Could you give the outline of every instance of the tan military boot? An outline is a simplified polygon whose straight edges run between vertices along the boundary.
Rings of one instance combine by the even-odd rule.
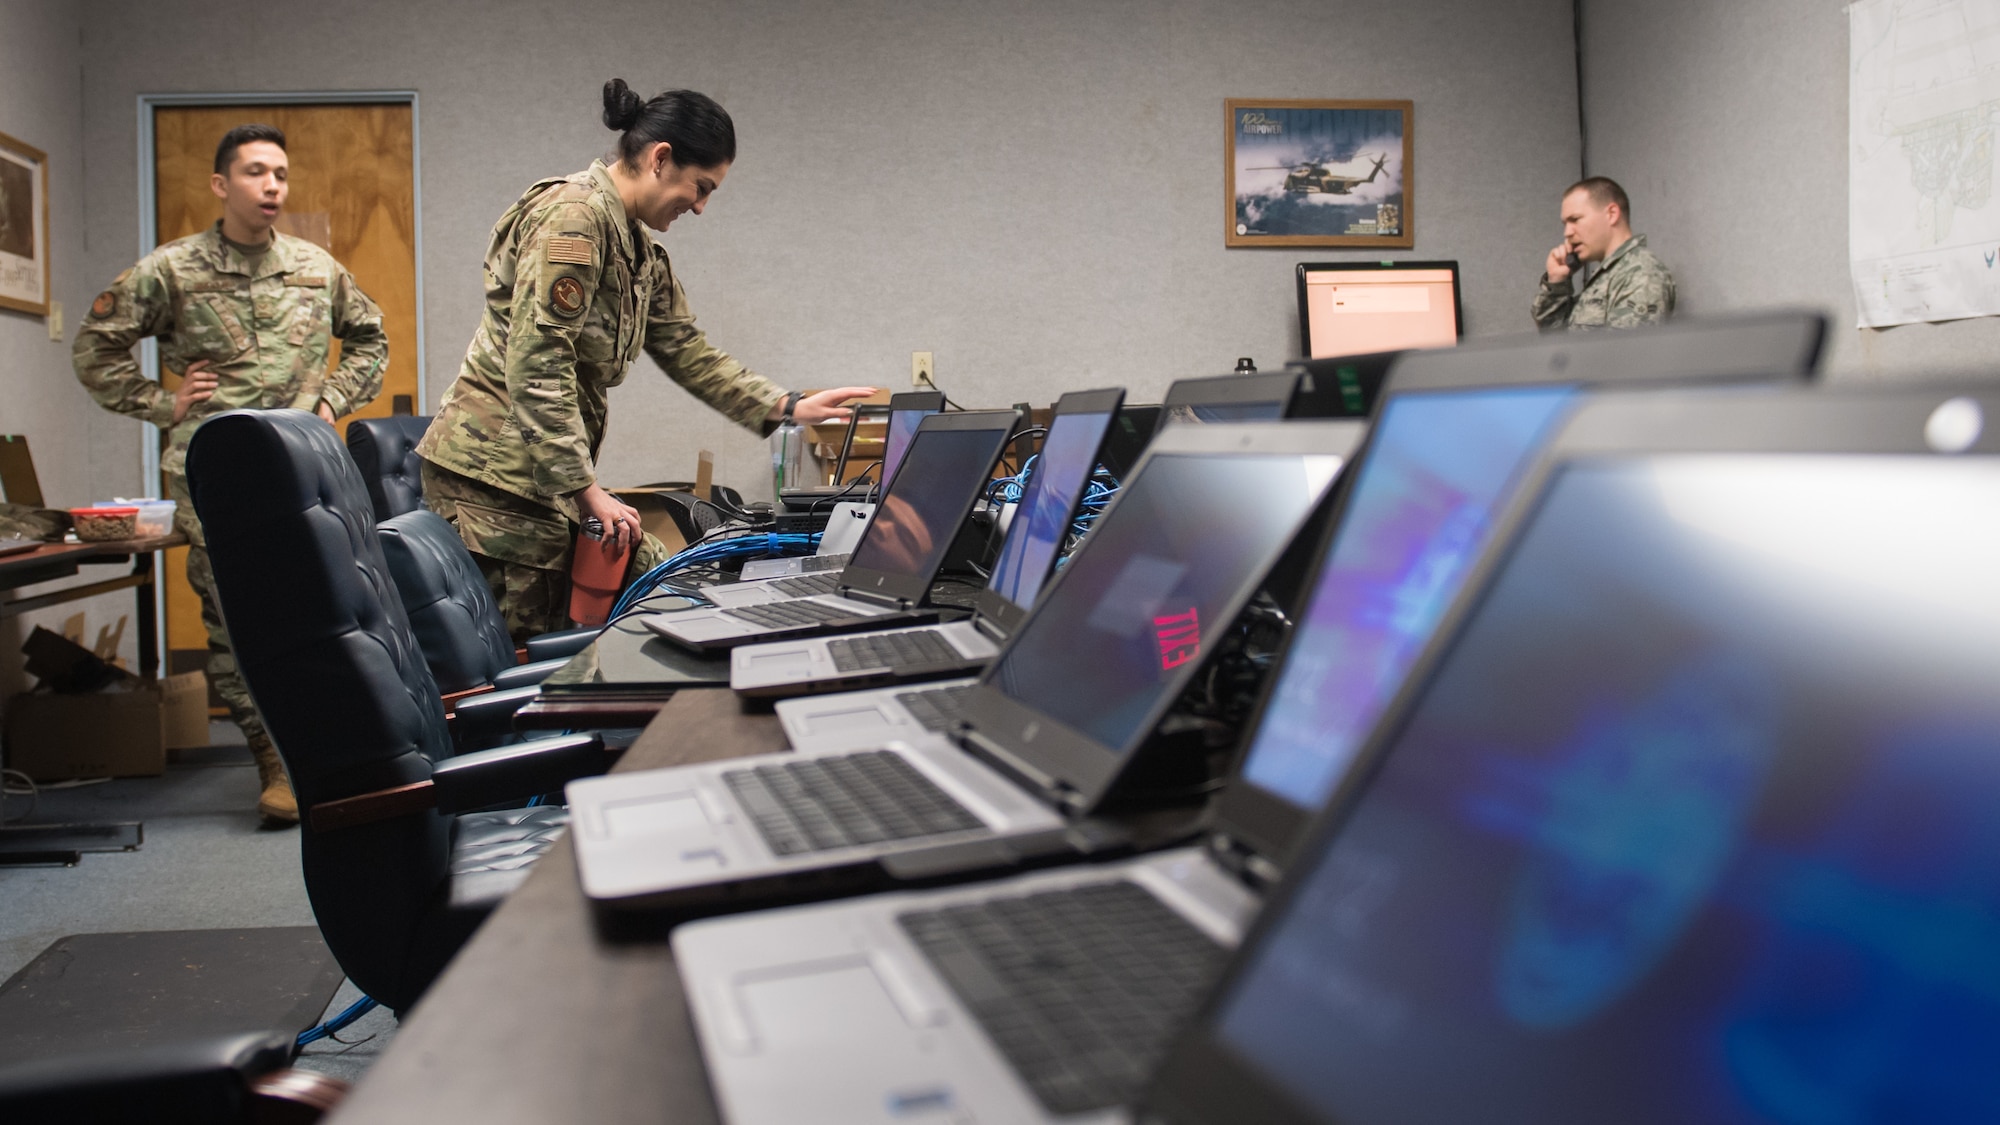
[[[296,825],[299,819],[296,801],[281,759],[274,747],[266,743],[251,746],[258,769],[262,789],[257,808],[265,827],[281,828]]]

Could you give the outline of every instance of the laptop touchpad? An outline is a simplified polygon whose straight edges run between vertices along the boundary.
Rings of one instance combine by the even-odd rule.
[[[808,717],[806,724],[809,734],[864,731],[888,728],[895,725],[874,705],[816,713]]]
[[[747,653],[744,658],[745,662],[760,671],[781,670],[786,668],[812,665],[812,652],[809,648],[795,647]]]
[[[908,1033],[909,1026],[880,977],[864,957],[766,971],[748,979],[738,977],[737,987],[744,1013],[757,1039],[766,1047],[841,1044],[880,1044],[885,1037]]]
[[[709,827],[709,819],[703,805],[692,791],[607,803],[602,810],[608,833],[615,838],[679,833]]]

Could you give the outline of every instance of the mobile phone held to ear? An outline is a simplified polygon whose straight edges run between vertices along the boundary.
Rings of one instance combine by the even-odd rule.
[[[1573,250],[1565,255],[1565,263],[1568,270],[1574,272],[1582,266],[1582,260]]]

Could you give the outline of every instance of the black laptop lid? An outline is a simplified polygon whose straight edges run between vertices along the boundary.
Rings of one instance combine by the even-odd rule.
[[[1370,417],[1377,408],[1390,371],[1406,351],[1394,350],[1379,352],[1295,361],[1286,366],[1300,373],[1299,384],[1286,415],[1291,418]]]
[[[1012,631],[1033,605],[1067,538],[1086,484],[1099,461],[1101,452],[1124,391],[1110,389],[1068,393],[1058,401],[1025,493],[1011,521],[986,588],[979,593],[977,609],[1005,630]]]
[[[1101,798],[1133,749],[1139,745],[1243,605],[1329,487],[1362,435],[1359,422],[1319,422],[1298,424],[1171,427],[1157,438],[1108,510],[968,697],[966,711],[976,748],[1005,756],[1002,761],[1046,789],[1045,777],[1068,787],[1057,799],[1084,808]]]
[[[943,392],[905,392],[892,395],[886,430],[881,479],[885,486],[893,482],[897,471],[908,452],[910,444],[923,419],[942,412],[944,405]]]
[[[843,590],[895,598],[911,605],[922,603],[950,545],[989,477],[1017,417],[1014,411],[983,411],[932,415],[922,419],[905,462],[914,470],[908,479],[898,475],[878,505],[838,582]]]
[[[1909,394],[1619,397],[1586,405],[1563,436],[1545,486],[1522,508],[1438,647],[1366,752],[1370,770],[1346,784],[1294,874],[1246,940],[1209,1007],[1164,1064],[1147,1099],[1165,1121],[1517,1122],[1987,1121],[2000,1115],[2000,785],[2000,440],[2000,395]]]
[[[1285,417],[1298,383],[1300,373],[1294,369],[1275,372],[1180,379],[1171,385],[1163,400],[1166,421],[1176,423],[1230,423],[1279,420]]]

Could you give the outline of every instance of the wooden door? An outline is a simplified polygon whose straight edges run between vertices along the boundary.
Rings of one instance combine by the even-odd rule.
[[[274,125],[286,133],[290,191],[278,229],[321,245],[352,272],[361,288],[382,308],[390,355],[380,396],[353,416],[389,416],[397,395],[418,402],[415,180],[411,104],[368,104],[157,107],[154,112],[157,235],[161,244],[204,230],[221,217],[220,204],[208,188],[216,145],[230,128],[250,121]],[[206,635],[200,621],[199,603],[185,579],[185,548],[169,553],[165,576],[168,666],[172,672],[201,667],[206,659]],[[161,373],[168,388],[178,385],[177,373]],[[338,363],[337,341],[329,362]]]

